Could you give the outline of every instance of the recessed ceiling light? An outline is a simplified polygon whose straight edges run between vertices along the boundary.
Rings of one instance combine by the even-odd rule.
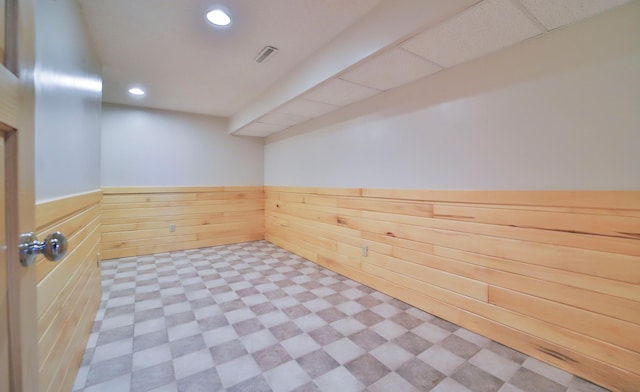
[[[226,26],[231,23],[231,19],[229,15],[220,9],[216,9],[209,11],[206,15],[207,20],[211,23],[218,26]]]
[[[139,96],[141,96],[145,94],[145,91],[140,88],[134,87],[135,88],[131,88],[127,91],[132,95]]]

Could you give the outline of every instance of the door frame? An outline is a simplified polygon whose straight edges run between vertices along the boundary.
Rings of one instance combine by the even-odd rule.
[[[36,275],[34,267],[23,268],[19,262],[18,245],[19,233],[32,231],[34,227],[35,195],[35,154],[34,133],[35,121],[34,76],[35,54],[35,27],[34,0],[6,0],[6,32],[5,57],[2,81],[7,83],[7,91],[16,92],[2,102],[13,115],[8,117],[13,123],[4,127],[5,147],[5,195],[7,250],[7,288],[10,366],[10,390],[16,392],[39,391],[37,347],[38,333],[36,310]],[[16,76],[7,75],[7,70]]]

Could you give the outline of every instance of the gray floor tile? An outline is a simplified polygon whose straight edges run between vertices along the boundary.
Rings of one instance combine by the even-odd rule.
[[[166,361],[172,360],[171,352],[168,344],[164,344],[162,345],[156,346],[143,350],[138,351],[133,354],[132,370],[135,371],[139,370],[162,363]]]
[[[173,365],[171,361],[167,361],[132,373],[131,386],[131,392],[146,392],[156,388],[170,383],[176,380],[175,379]]]
[[[370,327],[385,320],[384,318],[368,309],[366,309],[353,315],[352,317],[366,327]]]
[[[112,307],[106,310],[105,313],[105,317],[112,317],[120,315],[134,313],[135,306],[132,302],[132,304],[128,304],[119,306]]]
[[[312,379],[322,375],[341,365],[321,348],[297,359],[298,363],[301,367]]]
[[[102,383],[126,374],[131,373],[132,355],[126,355],[119,357],[96,363],[91,365],[87,377],[86,386]]]
[[[329,325],[327,325],[312,331],[308,333],[316,342],[322,346],[332,343],[343,338],[345,336],[333,327]]]
[[[195,321],[195,316],[192,310],[186,311],[170,315],[165,317],[167,327],[170,327],[186,323],[191,321]]]
[[[529,392],[533,391],[602,392],[601,388],[372,289],[312,263],[264,241],[103,261],[103,296],[74,386],[74,391],[144,392],[257,391],[405,391],[466,392],[470,391]]]
[[[210,351],[214,361],[215,361],[216,365],[221,364],[245,355],[248,353],[242,343],[238,340],[233,340],[210,348]]]
[[[523,362],[523,367],[524,367],[560,384],[564,386],[568,386],[574,376],[566,372],[552,366],[544,363],[534,358],[529,358]]]
[[[479,351],[480,347],[470,342],[455,335],[451,335],[445,339],[438,344],[442,347],[455,354],[465,359],[469,359]]]
[[[153,332],[145,334],[136,336],[133,341],[133,351],[135,352],[156,346],[158,346],[168,342],[168,336],[167,331],[165,329]]]
[[[420,391],[416,388],[401,376],[394,372],[387,374],[387,375],[368,387],[368,390],[372,392],[387,392],[391,391],[414,392],[418,392]]]
[[[509,381],[509,383],[521,389],[526,392],[535,392],[539,391],[556,392],[564,391],[566,388],[559,384],[522,366]]]
[[[504,381],[508,381],[520,367],[520,365],[506,358],[502,357],[487,349],[482,349],[468,361],[470,363],[497,377]]]
[[[229,392],[249,392],[247,391],[256,392],[271,392],[272,390],[268,383],[262,374],[249,379],[236,385],[226,390]]]
[[[170,342],[170,346],[173,357],[176,358],[183,355],[206,348],[206,344],[202,335],[197,335],[189,337]]]
[[[438,326],[450,332],[455,332],[460,327],[452,323],[442,319],[438,317],[434,317],[430,322],[433,324]]]
[[[208,369],[215,367],[214,361],[208,349],[204,349],[173,359],[173,364],[175,376],[176,379],[180,379],[188,377]]]
[[[464,386],[451,378],[447,378],[442,381],[434,388],[430,391],[435,392],[474,392]]]
[[[254,358],[262,370],[265,371],[269,370],[293,359],[288,352],[279,344],[277,344],[253,353]]]
[[[228,325],[228,322],[224,315],[216,315],[204,318],[198,320],[198,323],[203,333],[210,330],[219,328],[223,326]]]
[[[413,358],[405,363],[396,370],[397,373],[419,390],[428,391],[435,386],[446,377],[446,376],[430,366],[416,358]]]
[[[317,349],[321,347],[317,342],[306,333],[302,333],[281,342],[281,344],[294,359],[304,355]]]
[[[309,382],[296,388],[291,391],[292,392],[321,392],[321,390],[316,384],[312,382]]]
[[[574,377],[569,386],[568,392],[606,392],[607,390],[603,388],[593,384],[579,377]]]
[[[229,388],[254,377],[262,373],[260,368],[251,355],[245,355],[232,360],[216,366],[219,375],[224,388]]]
[[[267,371],[263,374],[269,384],[274,391],[289,391],[302,386],[310,382],[312,380],[309,376],[300,366],[296,361],[292,360]]]
[[[157,307],[159,308],[155,308],[142,311],[136,312],[134,318],[135,322],[138,323],[148,320],[164,317],[164,312],[163,308]]]
[[[417,335],[412,332],[408,332],[393,340],[397,345],[414,354],[414,355],[418,355],[428,349],[432,344],[426,340]]]
[[[387,340],[372,330],[366,329],[350,336],[348,338],[365,350],[370,351],[381,345],[387,341]]]
[[[253,318],[241,321],[232,325],[238,334],[239,336],[243,336],[259,331],[264,328],[264,327],[257,318]]]
[[[371,355],[367,353],[355,359],[344,365],[360,382],[367,386],[377,381],[387,375],[391,370],[381,362]]]
[[[314,383],[319,386],[322,391],[358,392],[365,390],[365,386],[350,372],[345,368],[341,366],[329,372],[314,380]]]
[[[496,377],[469,363],[465,363],[451,376],[454,380],[468,388],[474,392],[497,392],[503,384],[503,381]]]
[[[444,374],[449,376],[453,374],[460,365],[461,365],[466,361],[464,359],[445,349],[438,345],[434,345],[419,355],[418,358]]]
[[[133,325],[129,325],[108,330],[104,331],[105,332],[99,334],[97,341],[96,346],[100,346],[120,340],[124,339],[133,338],[134,326]]]
[[[401,312],[390,318],[395,323],[404,327],[410,330],[422,324],[423,321],[405,312]]]
[[[528,357],[528,356],[494,341],[490,341],[486,346],[486,348],[501,356],[519,364],[522,364]]]
[[[177,384],[179,392],[209,392],[222,390],[222,385],[219,377],[215,369],[216,368],[211,368],[182,379],[177,380]]]
[[[87,387],[82,391],[86,392],[102,392],[125,391],[130,391],[131,379],[131,374],[126,374],[119,376],[115,376],[101,383],[92,385]]]
[[[285,340],[300,334],[303,332],[296,324],[291,321],[286,322],[271,328],[270,329],[271,333],[279,340]]]

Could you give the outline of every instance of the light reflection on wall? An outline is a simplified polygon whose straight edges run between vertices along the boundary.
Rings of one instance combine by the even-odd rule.
[[[43,70],[36,68],[35,74],[36,88],[61,88],[92,93],[101,93],[103,88],[102,85],[102,79],[94,76],[80,76],[64,74],[49,70]]]

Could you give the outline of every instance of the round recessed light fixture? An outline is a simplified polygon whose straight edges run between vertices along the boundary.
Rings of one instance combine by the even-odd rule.
[[[231,19],[229,15],[224,11],[220,9],[213,9],[206,14],[206,17],[209,22],[217,26],[226,26],[231,23]]]
[[[128,89],[129,94],[136,96],[141,96],[145,95],[145,91],[140,88],[136,87],[135,87]]]

